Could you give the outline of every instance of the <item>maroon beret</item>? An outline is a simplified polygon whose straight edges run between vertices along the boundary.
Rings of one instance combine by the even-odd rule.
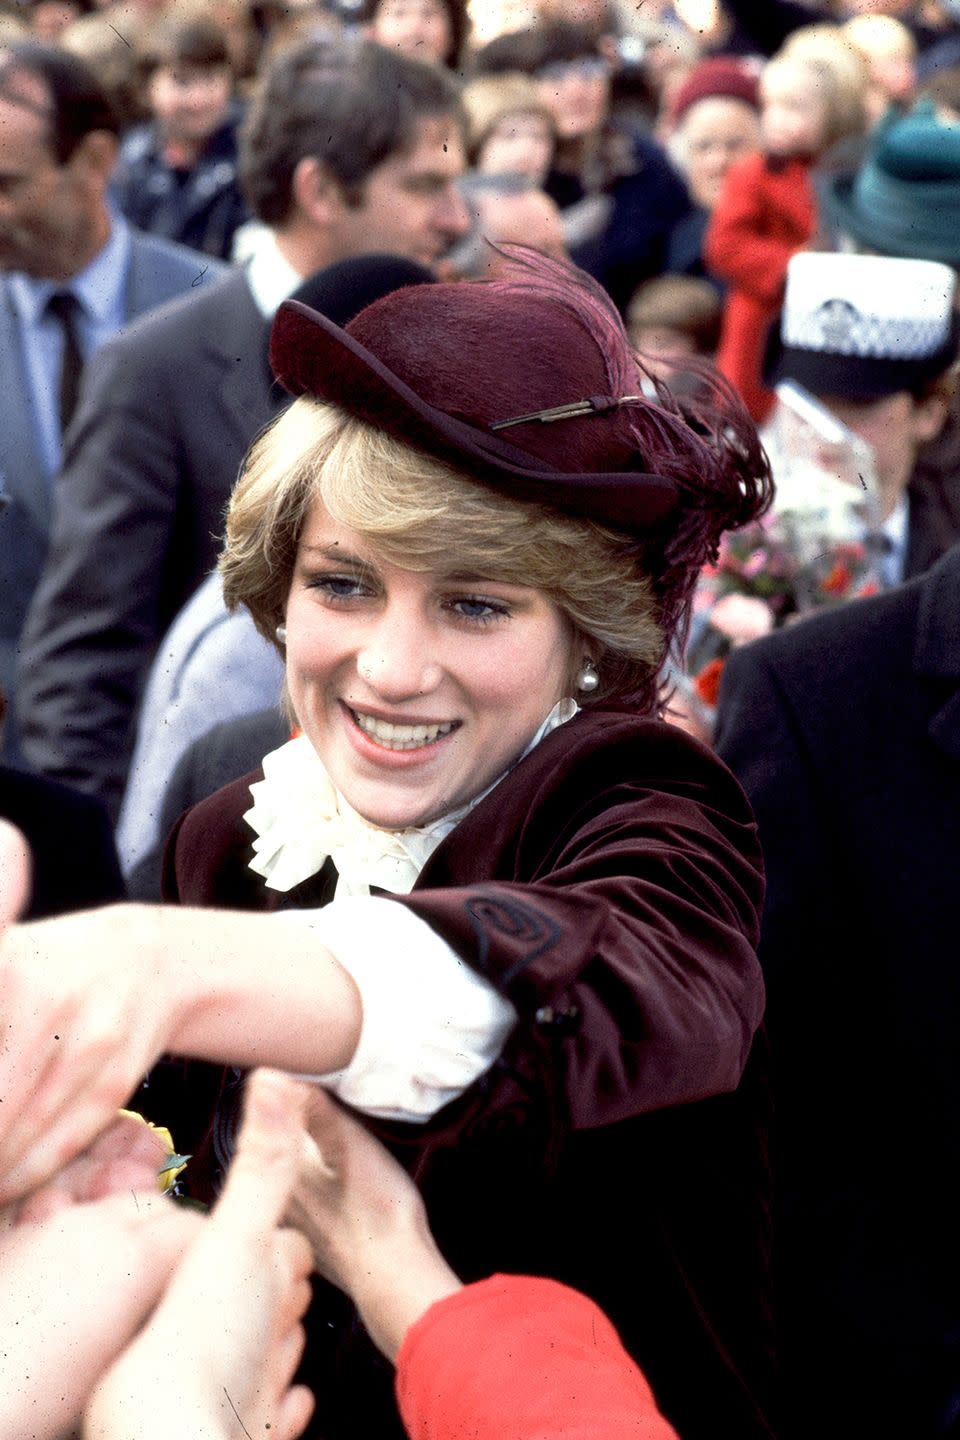
[[[714,556],[723,529],[745,525],[765,509],[773,495],[768,463],[742,403],[710,366],[691,364],[692,392],[672,394],[645,377],[609,296],[582,271],[519,246],[503,246],[503,268],[490,281],[429,284],[396,290],[360,312],[344,329],[300,303],[287,301],[278,310],[271,336],[271,360],[277,377],[291,393],[325,401],[503,493],[628,533],[636,542],[638,562],[651,579],[665,635],[682,630],[693,586],[702,563]]]
[[[675,126],[693,105],[706,98],[726,98],[739,100],[759,111],[759,68],[734,57],[718,57],[700,61],[679,86],[670,103],[670,123]]]
[[[587,286],[570,283],[580,272],[546,262],[524,280],[440,284],[400,289],[367,307],[344,329],[299,303],[283,303],[272,326],[271,359],[277,377],[292,394],[311,394],[507,493],[629,531],[661,519],[678,505],[678,489],[672,478],[647,471],[629,414],[636,404],[644,405],[641,374],[615,312]]]

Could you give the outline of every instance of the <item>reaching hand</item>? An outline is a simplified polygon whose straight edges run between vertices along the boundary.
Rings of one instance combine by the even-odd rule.
[[[23,837],[7,825],[0,830],[0,1207],[31,1193],[92,1144],[165,1049],[189,1057],[248,1067],[266,1062],[292,1072],[322,1073],[343,1068],[356,1050],[363,1010],[355,983],[323,945],[311,945],[296,927],[279,925],[272,915],[125,904],[29,923],[13,923],[25,896],[28,859]],[[269,943],[272,959],[269,974],[263,970],[263,952]]]
[[[7,821],[0,819],[0,933],[8,925],[15,921],[25,908],[29,897],[31,865],[29,847],[23,834]]]
[[[278,1228],[295,1182],[304,1138],[303,1124],[308,1088],[274,1071],[256,1071],[248,1082],[244,1123],[222,1198],[185,1259],[150,1322],[97,1388],[88,1409],[84,1433],[87,1440],[168,1438],[171,1427],[195,1440],[225,1440],[239,1433],[238,1421],[251,1436],[268,1432],[272,1440],[292,1440],[302,1432],[313,1409],[308,1390],[290,1383],[304,1346],[301,1320],[310,1299],[311,1248],[297,1231]]]
[[[50,1440],[75,1430],[91,1387],[142,1324],[202,1221],[199,1216],[180,1210],[157,1193],[153,1163],[153,1194],[126,1192],[90,1204],[64,1205],[44,1220],[20,1224],[0,1238],[0,1333],[3,1337],[0,1371],[0,1435]]]
[[[460,1289],[460,1282],[441,1256],[430,1231],[422,1199],[411,1179],[383,1146],[321,1089],[314,1089],[309,1099],[308,1126],[312,1142],[305,1147],[300,1178],[288,1214],[313,1244],[318,1271],[352,1297],[373,1340],[390,1359],[394,1359],[408,1327],[436,1301]]]
[[[33,1192],[16,1208],[16,1224],[47,1219],[71,1205],[94,1201],[115,1194],[129,1195],[133,1192],[160,1193],[158,1173],[167,1157],[164,1145],[154,1130],[132,1114],[119,1114],[86,1151],[74,1159],[47,1183]]]
[[[167,972],[144,959],[148,947],[138,944],[139,907],[113,907],[50,920],[8,926],[0,942],[0,1091],[0,1204],[30,1193],[89,1145],[163,1050],[176,1002]],[[14,874],[9,836],[0,835],[0,876]],[[0,911],[12,919],[9,892]]]

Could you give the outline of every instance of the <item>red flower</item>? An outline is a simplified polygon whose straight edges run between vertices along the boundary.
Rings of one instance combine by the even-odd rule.
[[[822,589],[825,593],[839,596],[845,594],[851,583],[851,572],[843,563],[838,561],[832,567],[822,582]]]
[[[694,688],[701,701],[708,706],[715,707],[718,701],[720,681],[725,662],[723,658],[715,658],[706,664],[694,679]]]

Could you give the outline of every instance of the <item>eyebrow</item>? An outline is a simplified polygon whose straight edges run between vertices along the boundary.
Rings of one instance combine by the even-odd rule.
[[[339,564],[370,570],[376,568],[373,562],[352,554],[336,543],[325,545],[320,544],[310,545],[301,543],[300,549],[302,554],[313,558],[324,559]]]
[[[355,555],[334,542],[330,544],[300,544],[300,557],[315,560],[321,560],[370,573],[377,573],[376,561]],[[485,585],[500,585],[517,589],[525,589],[523,582],[503,579],[474,571],[451,569],[438,569],[435,573],[439,583],[476,586]]]

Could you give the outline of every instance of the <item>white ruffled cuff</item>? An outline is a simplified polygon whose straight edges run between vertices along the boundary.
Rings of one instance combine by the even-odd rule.
[[[369,896],[351,896],[335,900],[320,910],[280,912],[285,918],[305,923],[353,977],[360,993],[363,1012],[360,1038],[351,1063],[341,1071],[310,1077],[356,1108],[377,1118],[422,1123],[465,1090],[490,1067],[500,1053],[518,1015],[511,1003],[461,960],[454,950],[422,919],[400,902]]]

